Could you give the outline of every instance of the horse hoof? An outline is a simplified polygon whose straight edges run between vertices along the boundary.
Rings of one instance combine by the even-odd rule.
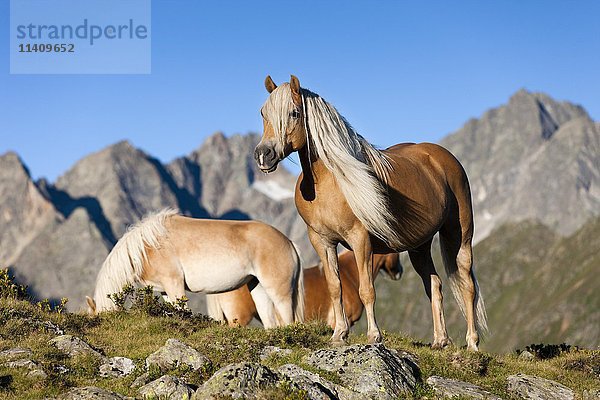
[[[332,338],[330,342],[332,347],[339,347],[344,346],[347,344],[346,340],[337,338]]]
[[[468,345],[467,348],[467,350],[475,352],[479,352],[478,346],[476,345]]]
[[[368,343],[371,344],[375,344],[382,343],[383,339],[381,334],[379,333],[375,335],[369,335],[368,338]]]
[[[440,350],[445,348],[452,344],[451,340],[449,338],[445,338],[445,339],[435,342],[432,344],[431,348],[435,350]]]

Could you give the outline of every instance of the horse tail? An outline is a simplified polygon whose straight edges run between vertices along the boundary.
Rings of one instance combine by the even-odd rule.
[[[147,259],[147,248],[159,248],[161,239],[168,233],[165,224],[166,220],[178,213],[173,209],[166,209],[149,215],[135,225],[131,226],[113,248],[102,265],[97,277],[94,297],[97,312],[116,309],[115,305],[108,296],[121,291],[126,284],[132,284],[140,280],[143,273],[144,263]]]
[[[471,272],[475,287],[476,318],[476,328],[478,332],[483,336],[489,334],[489,329],[487,323],[487,314],[483,297],[481,293],[478,281],[473,271]]]
[[[219,300],[219,295],[210,295],[210,294],[206,296],[207,313],[209,317],[215,320],[220,322],[225,321],[225,317],[223,309]]]
[[[305,310],[305,300],[304,277],[304,273],[302,265],[301,253],[297,245],[293,241],[292,244],[295,251],[297,269],[296,267],[296,284],[294,290],[293,296],[293,300],[294,322],[304,322]]]
[[[475,325],[478,333],[482,336],[486,335],[489,332],[487,324],[487,315],[484,300],[476,277],[473,269],[470,270],[470,275],[474,285],[475,293]],[[457,269],[451,269],[454,264],[445,261],[444,264],[447,274],[450,279],[450,285],[452,293],[456,301],[463,316],[466,316],[465,309],[466,306],[462,296],[462,290],[463,282],[460,277]]]

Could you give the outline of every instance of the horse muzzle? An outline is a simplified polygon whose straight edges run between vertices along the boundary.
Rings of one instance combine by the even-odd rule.
[[[265,144],[259,144],[256,148],[254,152],[254,157],[256,161],[259,168],[265,173],[269,173],[275,171],[277,168],[280,158],[274,148],[275,147]]]

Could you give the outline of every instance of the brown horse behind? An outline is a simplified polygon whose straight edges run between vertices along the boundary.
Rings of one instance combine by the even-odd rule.
[[[296,150],[299,154],[302,170],[296,186],[295,201],[299,213],[307,225],[308,235],[323,265],[336,321],[332,343],[345,343],[349,326],[343,304],[336,247],[340,243],[354,251],[359,273],[359,293],[366,312],[369,342],[380,342],[382,338],[375,316],[375,292],[373,283],[372,254],[407,251],[415,268],[422,278],[426,293],[430,299],[433,318],[433,347],[442,347],[450,343],[444,320],[442,300],[442,283],[433,263],[430,250],[433,237],[439,232],[442,255],[452,290],[467,321],[466,341],[469,349],[478,350],[479,331],[486,328],[485,310],[472,267],[473,216],[469,183],[465,171],[457,159],[445,149],[435,144],[399,144],[382,151],[377,149],[356,132],[339,112],[319,95],[301,87],[297,78],[292,76],[290,82],[278,86],[267,76],[265,86],[270,95],[261,109],[264,131],[254,155],[259,168],[266,173],[274,171],[280,161]]]
[[[208,315],[215,320],[225,321],[231,326],[246,326],[255,318],[260,319],[247,285],[236,290],[224,293],[207,295],[207,301]],[[332,306],[324,273],[320,265],[303,270],[305,294],[305,321],[320,320],[325,321],[334,329],[335,323]],[[351,251],[345,251],[339,255],[339,269],[341,284],[343,291],[343,301],[350,326],[360,319],[364,308],[359,295],[358,269],[354,255]],[[397,280],[401,278],[402,269],[397,252],[386,255],[373,255],[373,275],[376,277],[380,271],[384,271],[390,279]]]

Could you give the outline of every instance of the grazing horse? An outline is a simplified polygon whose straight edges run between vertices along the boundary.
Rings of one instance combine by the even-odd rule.
[[[301,87],[296,76],[278,87],[268,75],[264,84],[270,95],[261,109],[264,128],[263,137],[253,153],[259,168],[266,173],[274,171],[280,161],[296,150],[299,154],[302,170],[296,185],[295,202],[299,213],[307,225],[308,235],[324,267],[336,321],[332,343],[344,343],[348,333],[348,320],[343,306],[336,247],[339,242],[354,251],[359,273],[359,293],[366,310],[369,343],[380,342],[382,338],[374,313],[375,292],[373,282],[372,253],[386,253],[408,251],[411,261],[422,279],[431,304],[433,319],[433,348],[443,347],[450,343],[445,326],[442,303],[442,284],[433,263],[430,250],[433,237],[439,231],[443,260],[455,296],[467,322],[466,342],[469,349],[478,350],[479,332],[486,329],[485,310],[472,267],[473,216],[469,183],[465,171],[457,159],[443,147],[429,143],[396,145],[382,151],[378,150],[357,133],[333,106],[317,94]]]
[[[128,230],[111,251],[98,274],[94,298],[87,298],[90,313],[95,313],[116,308],[107,295],[121,291],[125,284],[138,282],[144,285],[150,285],[167,294],[169,301],[174,302],[185,295],[186,288],[193,292],[216,293],[231,291],[247,284],[252,288],[251,295],[257,306],[257,311],[267,328],[304,320],[304,299],[303,276],[299,257],[294,244],[275,228],[257,221],[231,221],[188,218],[177,214],[175,210],[165,210],[147,217]]]
[[[207,300],[208,313],[211,318],[221,321],[227,321],[230,326],[246,326],[255,318],[260,318],[247,286],[243,286],[238,289],[227,293],[208,295]],[[320,265],[303,270],[305,293],[305,320],[324,320],[334,329],[335,323],[331,302],[324,273]],[[349,250],[339,254],[339,271],[341,283],[343,290],[343,302],[350,326],[360,319],[363,311],[363,305],[359,297],[358,284],[358,270],[354,255]],[[402,267],[397,252],[386,255],[373,255],[373,273],[376,277],[380,271],[384,271],[391,279],[396,280],[400,279],[402,272]]]

